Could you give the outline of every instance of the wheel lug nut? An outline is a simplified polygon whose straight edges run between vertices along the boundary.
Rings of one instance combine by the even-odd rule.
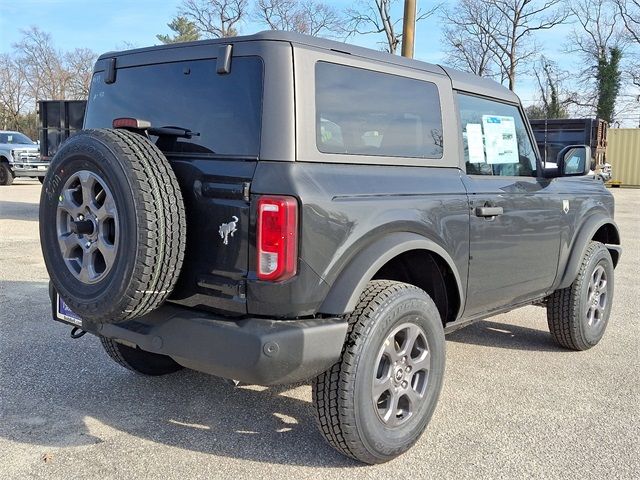
[[[89,248],[91,246],[91,242],[87,242],[85,246],[87,247],[85,248]]]
[[[407,366],[406,368],[406,372],[410,372],[411,370],[411,366]]]
[[[403,381],[402,383],[402,387],[405,388],[407,388],[408,384],[408,382],[407,381]]]

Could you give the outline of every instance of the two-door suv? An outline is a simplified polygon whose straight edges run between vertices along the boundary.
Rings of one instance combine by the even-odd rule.
[[[599,343],[608,322],[614,293],[614,267],[622,254],[612,198],[601,182],[587,176],[589,147],[574,145],[561,151],[554,165],[543,166],[518,97],[494,82],[450,69],[332,41],[288,33],[268,32],[251,36],[153,47],[101,55],[95,66],[83,130],[61,146],[47,175],[40,203],[41,245],[49,274],[54,318],[75,326],[75,336],[85,331],[99,336],[108,355],[125,367],[148,376],[170,373],[184,367],[243,382],[267,385],[311,380],[318,425],[329,443],[343,453],[366,463],[386,462],[412,447],[434,413],[445,370],[445,333],[468,323],[528,304],[546,306],[550,333],[561,346],[582,351]]]

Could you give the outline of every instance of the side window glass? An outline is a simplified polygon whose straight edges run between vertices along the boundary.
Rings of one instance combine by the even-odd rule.
[[[535,152],[520,111],[514,106],[486,99],[464,94],[458,94],[458,103],[459,107],[466,168],[468,174],[479,175],[524,176],[536,176],[537,165]]]
[[[315,72],[316,86],[316,138],[318,150],[323,153],[334,154],[420,158],[441,158],[443,154],[442,119],[438,89],[434,83],[358,68],[318,61]]]

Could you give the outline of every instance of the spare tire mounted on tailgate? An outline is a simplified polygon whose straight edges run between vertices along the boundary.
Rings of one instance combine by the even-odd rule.
[[[40,233],[46,267],[56,290],[71,309],[85,320],[112,323],[128,320],[145,314],[155,309],[168,297],[178,278],[184,257],[186,230],[184,204],[176,177],[167,159],[157,147],[143,136],[124,130],[99,129],[81,131],[65,143],[54,158],[42,191],[40,214]]]

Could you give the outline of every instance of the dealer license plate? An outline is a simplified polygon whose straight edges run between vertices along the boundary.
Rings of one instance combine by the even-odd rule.
[[[56,313],[57,320],[77,326],[82,327],[82,319],[69,308],[59,294],[56,294],[57,298]]]

